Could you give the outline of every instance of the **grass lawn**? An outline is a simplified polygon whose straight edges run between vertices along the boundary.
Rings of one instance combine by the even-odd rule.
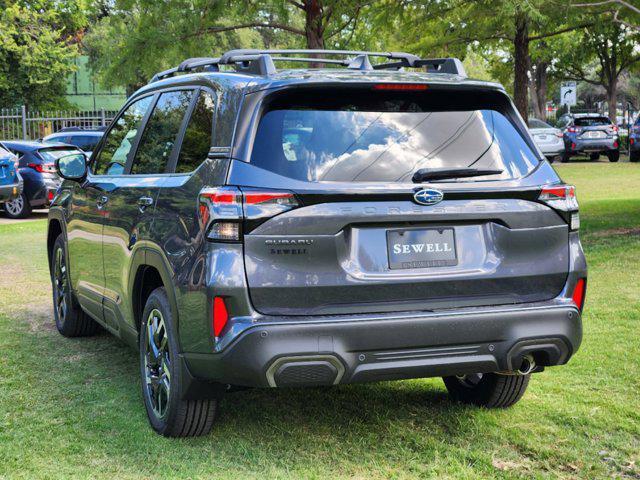
[[[440,378],[320,389],[242,391],[226,397],[218,424],[208,437],[172,441],[154,434],[148,425],[141,400],[136,353],[106,334],[87,339],[64,339],[54,330],[44,240],[45,220],[0,226],[0,478],[320,478],[610,478],[640,478],[640,164],[579,163],[557,166],[562,178],[577,185],[581,209],[583,242],[589,261],[590,272],[582,348],[566,367],[551,368],[533,377],[524,400],[509,410],[491,411],[450,404]]]

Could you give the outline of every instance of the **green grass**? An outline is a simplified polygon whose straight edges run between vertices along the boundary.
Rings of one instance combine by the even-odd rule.
[[[564,180],[577,184],[590,274],[582,348],[567,366],[553,368],[534,376],[523,400],[510,410],[490,411],[450,404],[440,379],[346,386],[326,389],[244,391],[226,397],[219,422],[209,437],[173,441],[158,436],[149,429],[140,398],[136,354],[106,334],[87,339],[65,339],[56,333],[51,316],[50,293],[44,247],[45,221],[0,226],[0,433],[0,478],[363,478],[640,478],[640,305],[638,289],[640,278],[640,165],[627,164],[570,164],[557,167]]]

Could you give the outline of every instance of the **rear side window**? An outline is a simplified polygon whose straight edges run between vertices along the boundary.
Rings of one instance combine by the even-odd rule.
[[[502,175],[479,177],[462,181],[475,181],[516,178],[526,175],[539,163],[539,159],[507,117],[498,111],[487,108],[466,109],[461,105],[460,110],[448,109],[446,98],[439,97],[438,105],[430,104],[433,96],[395,96],[373,103],[365,97],[359,100],[354,96],[338,106],[331,100],[334,105],[277,105],[262,116],[256,135],[250,162],[256,166],[293,179],[314,182],[332,181],[351,182],[395,182],[410,183],[414,173],[421,168],[452,168],[469,167],[504,170]]]
[[[138,146],[131,170],[131,174],[145,174],[164,173],[171,154],[183,119],[194,92],[190,90],[180,90],[161,94],[145,128]]]
[[[611,121],[606,117],[586,117],[582,118],[576,118],[574,122],[576,126],[584,127],[597,126],[607,126],[611,125]]]
[[[202,91],[199,96],[185,132],[176,168],[176,173],[187,173],[196,169],[207,157],[211,144],[211,138],[213,126],[214,102],[213,98],[208,92]]]

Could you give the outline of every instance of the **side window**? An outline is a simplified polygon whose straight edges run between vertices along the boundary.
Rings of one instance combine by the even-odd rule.
[[[133,163],[131,171],[132,174],[145,174],[164,173],[183,119],[193,95],[193,90],[180,90],[161,94],[154,110],[151,115],[140,140]]]
[[[214,104],[213,98],[207,91],[202,91],[200,94],[193,112],[188,124],[181,147],[176,168],[176,173],[187,173],[196,169],[207,157],[211,144],[211,137],[213,124]]]
[[[93,173],[97,175],[115,175],[123,173],[132,144],[144,116],[151,104],[153,96],[148,96],[137,101],[130,105],[116,121],[113,127],[108,133],[102,148],[94,162],[92,169]]]

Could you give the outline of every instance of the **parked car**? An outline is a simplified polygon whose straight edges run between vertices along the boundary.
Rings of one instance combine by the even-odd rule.
[[[560,159],[565,150],[562,131],[541,120],[535,118],[531,118],[528,120],[529,130],[536,144],[548,160],[552,162],[556,159]]]
[[[631,162],[636,162],[640,161],[640,115],[639,115],[629,130],[629,153]]]
[[[0,204],[9,201],[11,201],[20,196],[23,188],[23,182],[16,166],[18,158],[9,151],[0,143]]]
[[[90,157],[94,149],[104,134],[104,129],[84,129],[77,127],[66,127],[57,132],[44,137],[42,142],[51,143],[62,143],[75,146],[82,150]]]
[[[565,146],[565,151],[562,158],[563,163],[569,161],[570,157],[578,154],[587,155],[593,160],[597,160],[604,153],[611,162],[619,161],[620,151],[618,128],[605,116],[594,113],[563,114],[558,121],[557,126],[563,131]]]
[[[332,61],[321,51],[235,50],[216,58],[187,60],[177,67],[157,75],[126,102],[87,165],[84,155],[59,157],[56,166],[65,180],[49,212],[48,242],[56,328],[67,337],[93,334],[101,326],[138,349],[143,401],[152,427],[165,436],[202,435],[212,427],[222,395],[239,387],[327,386],[346,383],[441,376],[453,400],[488,407],[508,407],[522,398],[532,373],[567,362],[580,346],[587,268],[578,235],[579,218],[574,186],[565,184],[539,152],[502,85],[467,79],[458,59],[422,59],[406,53],[332,52]],[[347,56],[342,68],[278,71],[273,63],[294,55],[305,55],[306,61],[334,63],[337,55]]]
[[[12,218],[25,218],[29,216],[33,208],[41,208],[49,206],[60,184],[60,180],[55,168],[55,160],[59,157],[80,152],[77,148],[69,145],[38,142],[34,141],[3,141],[4,146],[18,157],[18,164],[19,172],[24,182],[24,189],[18,197],[4,204],[5,214]]]

